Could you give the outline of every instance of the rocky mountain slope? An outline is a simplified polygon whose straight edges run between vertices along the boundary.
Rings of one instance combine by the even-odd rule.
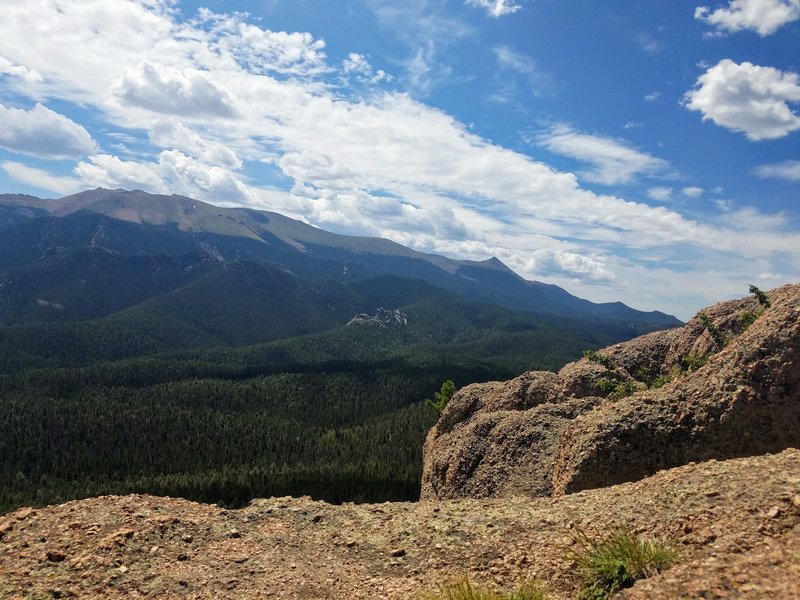
[[[637,480],[662,470],[696,461],[754,455],[800,446],[800,285],[786,285],[761,298],[753,296],[708,307],[681,328],[649,334],[602,350],[564,367],[558,372],[528,372],[513,380],[472,385],[458,391],[426,439],[422,499],[444,498],[557,495]]]
[[[679,559],[674,567],[625,591],[624,598],[763,598],[791,600],[800,594],[800,450],[787,450],[779,454],[682,466],[640,481],[553,498],[472,499],[441,502],[335,506],[306,499],[277,498],[253,501],[249,507],[236,511],[181,500],[144,496],[100,497],[36,510],[23,508],[0,518],[0,597],[5,599],[42,598],[160,598],[234,599],[249,598],[392,599],[413,598],[447,580],[468,574],[473,582],[505,590],[532,576],[548,584],[553,600],[576,597],[575,566],[569,556],[574,549],[573,532],[577,529],[596,537],[616,527],[628,527],[643,537],[655,537],[677,543]]]
[[[273,262],[302,278],[334,278],[347,281],[385,274],[422,280],[471,300],[538,314],[606,322],[628,327],[635,333],[680,324],[676,318],[657,311],[645,312],[633,309],[619,302],[597,304],[574,296],[557,286],[523,279],[496,258],[480,261],[464,261],[417,251],[386,239],[334,234],[273,212],[216,206],[186,197],[148,194],[140,190],[112,190],[97,188],[59,199],[47,200],[22,195],[0,194],[0,270],[18,267],[44,255],[75,247],[98,247],[124,254],[148,253],[197,254],[210,261],[244,259]]]

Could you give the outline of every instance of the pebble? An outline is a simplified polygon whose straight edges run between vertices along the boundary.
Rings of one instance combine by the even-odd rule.
[[[66,558],[65,553],[59,550],[49,550],[46,554],[48,561],[53,562],[61,562]]]

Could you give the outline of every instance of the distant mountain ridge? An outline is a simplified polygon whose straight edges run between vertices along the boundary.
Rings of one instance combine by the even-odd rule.
[[[182,196],[153,195],[139,190],[128,191],[98,188],[55,200],[46,200],[24,195],[0,195],[0,267],[12,268],[20,263],[13,258],[21,251],[46,253],[49,247],[80,245],[98,246],[125,253],[148,252],[198,252],[213,260],[252,259],[277,263],[300,277],[350,279],[386,274],[422,280],[471,300],[538,314],[585,320],[601,320],[628,324],[634,333],[681,324],[677,318],[658,311],[646,312],[635,310],[620,302],[598,304],[573,296],[558,286],[523,279],[496,258],[480,261],[461,261],[416,251],[386,239],[334,234],[276,213],[243,208],[223,208]]]

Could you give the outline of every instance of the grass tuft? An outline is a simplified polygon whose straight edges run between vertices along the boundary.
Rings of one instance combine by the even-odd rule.
[[[510,594],[506,594],[494,591],[487,588],[473,586],[467,576],[455,582],[440,586],[439,591],[426,594],[418,597],[418,600],[547,600],[549,596],[544,586],[535,581],[527,581]]]
[[[569,557],[577,563],[581,582],[578,598],[582,600],[604,600],[622,589],[632,586],[635,581],[655,575],[672,565],[677,557],[674,547],[670,544],[654,540],[645,540],[638,537],[628,530],[621,528],[602,541],[594,540],[581,531],[573,532],[573,537],[578,545],[578,550]]]

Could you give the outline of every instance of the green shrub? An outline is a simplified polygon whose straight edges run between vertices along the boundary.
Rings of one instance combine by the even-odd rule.
[[[600,354],[596,351],[592,349],[588,349],[583,351],[583,357],[592,362],[599,364],[607,369],[614,369],[615,367],[614,362],[610,358]]]
[[[705,312],[701,311],[696,315],[704,328],[708,331],[718,350],[720,350],[726,346],[728,341],[727,337],[711,322]]]
[[[623,380],[623,381],[611,379],[607,377],[602,377],[597,382],[597,387],[604,397],[612,401],[618,400],[631,395],[637,391],[637,386],[635,382],[631,380]]]
[[[670,382],[680,378],[687,373],[676,367],[666,373],[662,374],[655,378],[650,386],[651,389],[657,389],[661,387]]]
[[[643,383],[648,387],[651,387],[656,377],[652,372],[650,368],[642,365],[637,368],[633,375],[634,379]]]
[[[700,368],[706,364],[708,359],[707,356],[705,356],[694,354],[687,354],[682,360],[688,372],[693,372]]]
[[[746,311],[741,314],[739,318],[743,331],[750,327],[758,318],[760,315],[753,311]]]
[[[544,586],[535,581],[529,581],[524,583],[511,594],[505,594],[480,587],[476,587],[471,584],[467,576],[459,581],[441,586],[438,592],[430,593],[418,597],[418,600],[547,600],[549,596]]]
[[[749,287],[749,292],[754,294],[760,305],[766,308],[770,308],[771,304],[767,296],[767,294],[754,285],[750,284]]]
[[[426,399],[425,402],[428,406],[440,413],[451,399],[456,390],[454,382],[451,380],[447,380],[442,384],[440,392],[434,392],[434,400]]]
[[[602,541],[595,541],[581,531],[573,532],[573,537],[579,549],[568,558],[577,562],[580,580],[579,600],[604,600],[620,590],[632,586],[635,581],[655,575],[672,565],[677,557],[673,545],[655,540],[650,541],[639,538],[627,529],[619,529]]]

